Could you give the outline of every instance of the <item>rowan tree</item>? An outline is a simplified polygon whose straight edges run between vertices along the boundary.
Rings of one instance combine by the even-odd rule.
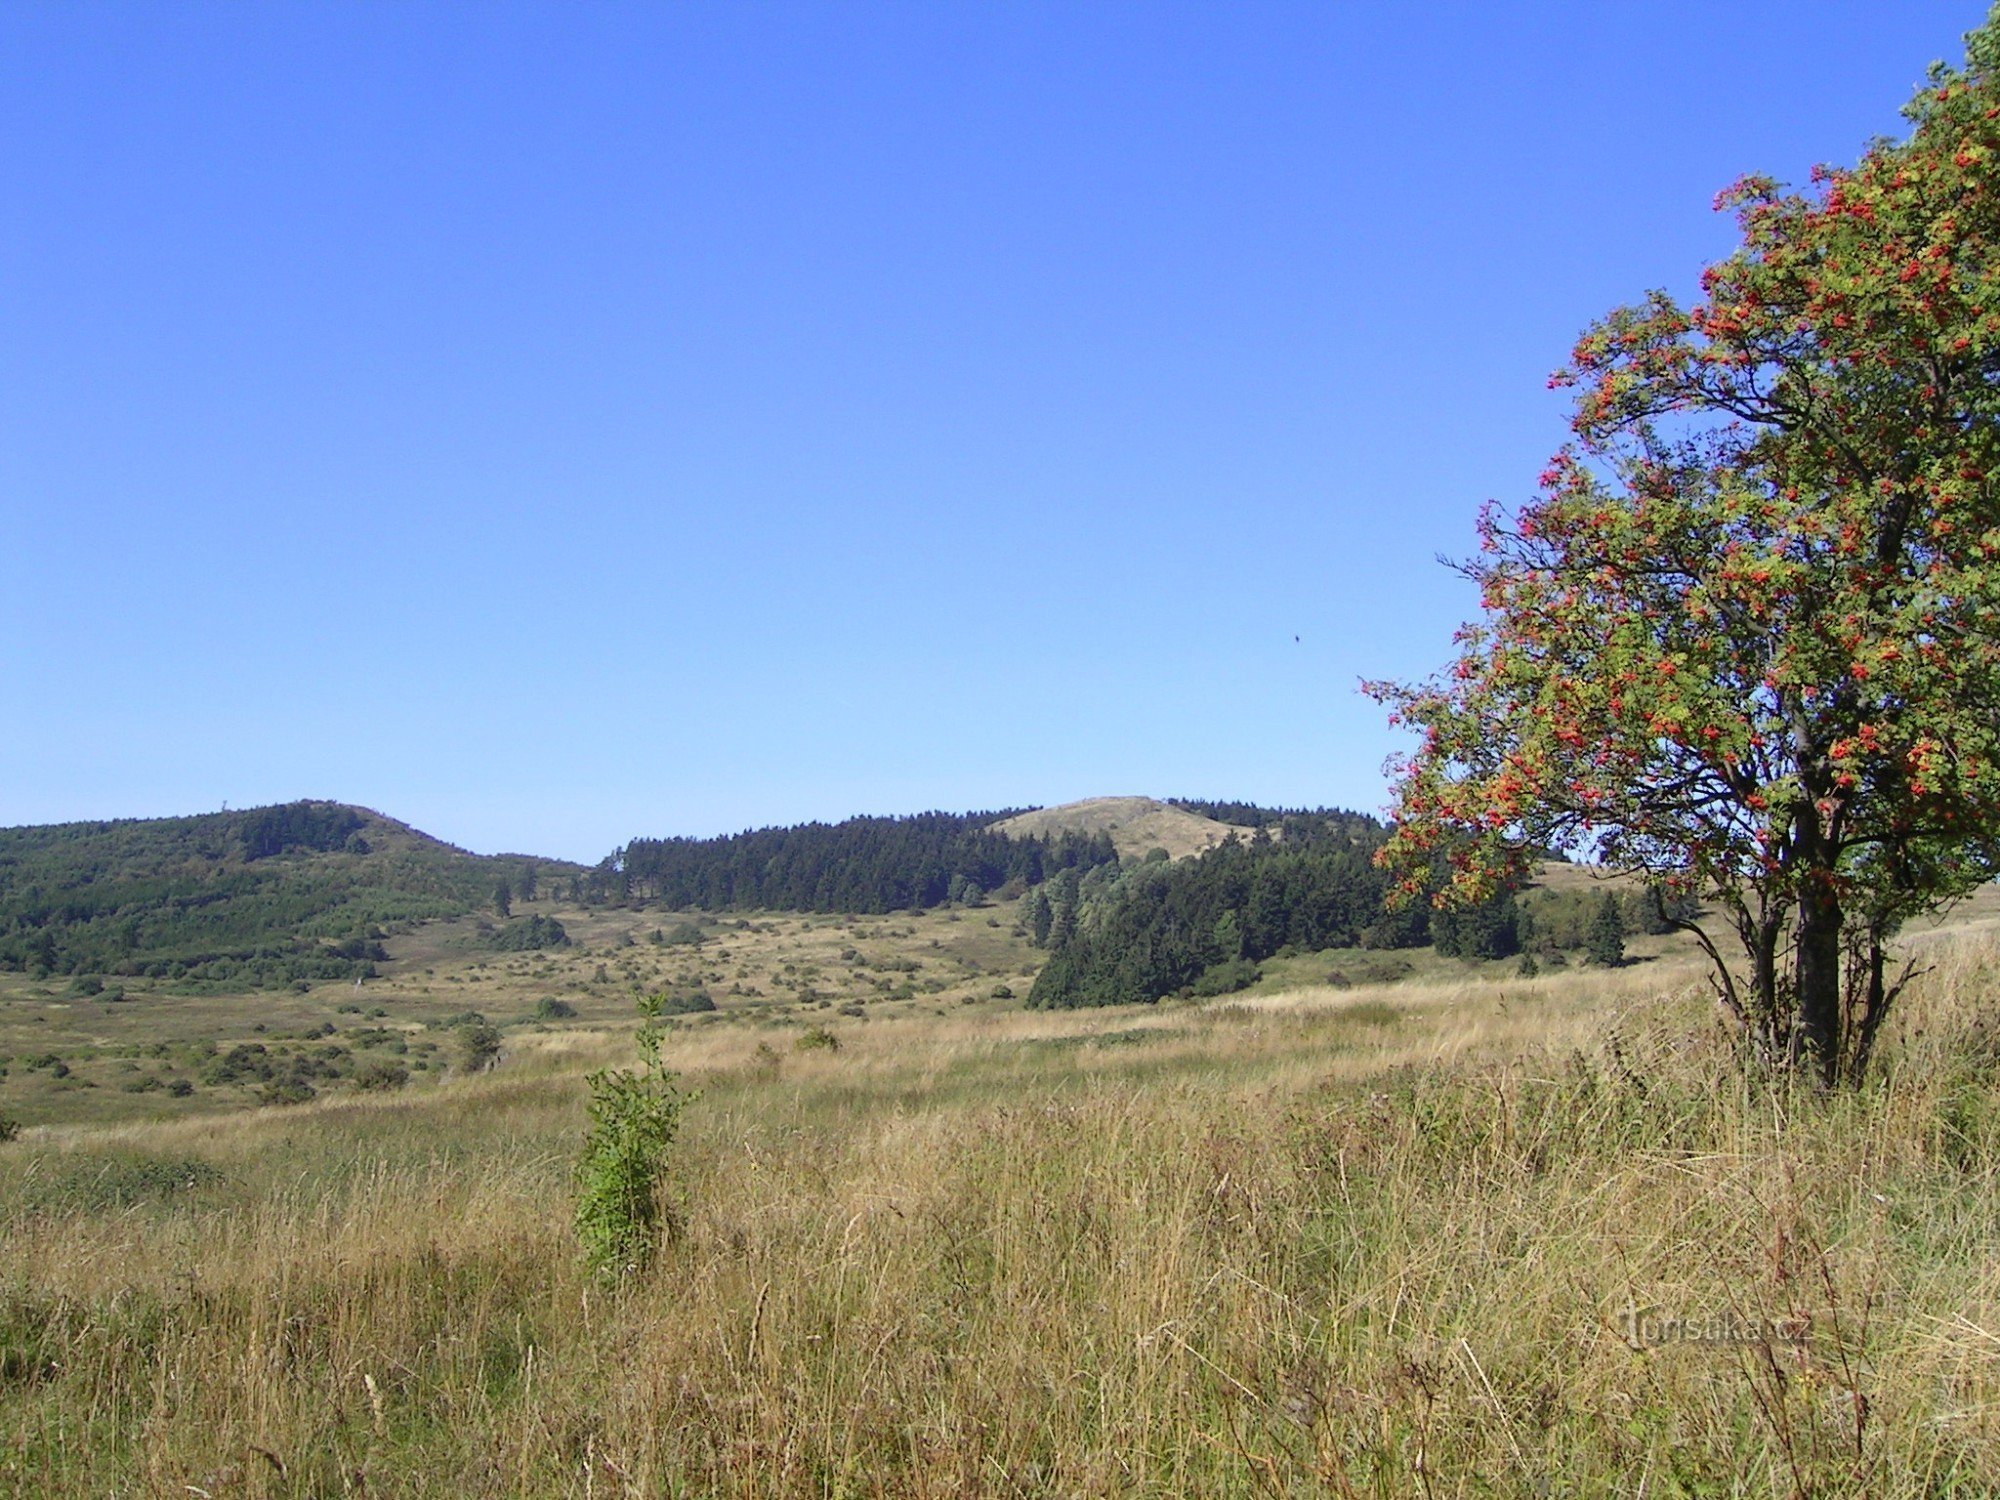
[[[1906,110],[1908,136],[1871,145],[1853,169],[1819,168],[1803,192],[1750,176],[1718,197],[1741,226],[1736,252],[1706,270],[1692,306],[1657,291],[1589,328],[1552,384],[1575,390],[1572,434],[1525,505],[1481,514],[1479,555],[1461,568],[1480,587],[1482,618],[1460,631],[1455,664],[1429,683],[1370,685],[1424,741],[1395,771],[1399,824],[1382,858],[1443,905],[1484,898],[1548,847],[1575,850],[1714,904],[1737,941],[1688,920],[1713,962],[1717,994],[1761,1056],[1794,1062],[1825,1084],[1858,1080],[1908,968],[1890,978],[1886,952],[1900,923],[1958,898],[2000,870],[2000,118],[2000,7],[1951,70],[1939,64]]]

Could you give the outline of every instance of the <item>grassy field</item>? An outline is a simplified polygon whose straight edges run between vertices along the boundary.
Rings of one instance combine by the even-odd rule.
[[[360,999],[405,1038],[465,1007],[508,1021],[501,1065],[480,1075],[428,1069],[404,1089],[260,1110],[208,1087],[187,1099],[76,1089],[152,1113],[124,1120],[84,1107],[0,1149],[0,1493],[163,1496],[482,1495],[1990,1495],[2000,1474],[1999,1033],[1987,1020],[2000,951],[1979,925],[1918,938],[1934,966],[1908,1004],[1878,1088],[1825,1103],[1744,1085],[1684,959],[1523,979],[1439,963],[1382,986],[1301,972],[1232,1000],[1072,1015],[1030,1014],[990,993],[1029,960],[1002,911],[879,919],[765,918],[688,945],[650,942],[656,918],[612,912],[575,923],[585,953],[479,956],[465,931],[429,930]],[[608,1289],[581,1272],[567,1221],[586,1070],[630,1057],[631,989],[699,982],[722,1007],[675,1030],[669,1053],[695,1090],[670,1174],[683,1225],[646,1276]],[[91,1012],[15,992],[7,1025],[124,1046],[112,1027],[199,1028],[207,1002],[129,1000]],[[316,994],[274,999],[273,1030],[355,1019]],[[581,1014],[556,1026],[520,1019],[545,994],[570,995]],[[839,1049],[797,1047],[807,1021],[831,1028]]]
[[[404,1070],[404,1087],[425,1088],[454,1071],[456,1023],[474,1011],[503,1032],[509,1047],[547,1032],[537,1008],[554,999],[577,1012],[560,1023],[569,1029],[630,1025],[637,996],[657,992],[711,996],[717,1011],[679,1023],[785,1027],[949,1010],[1024,995],[1042,956],[1017,932],[1011,905],[877,917],[772,914],[725,918],[541,903],[516,902],[514,916],[549,915],[563,922],[573,942],[544,952],[495,953],[488,942],[493,923],[479,919],[433,922],[389,941],[390,958],[379,979],[229,995],[184,995],[142,980],[115,980],[97,995],[80,993],[71,980],[0,973],[0,1110],[29,1125],[170,1119],[259,1107],[269,1084],[250,1070],[219,1065],[232,1048],[264,1048],[267,1060],[309,1059],[312,1087],[327,1093],[352,1088],[357,1069]]]

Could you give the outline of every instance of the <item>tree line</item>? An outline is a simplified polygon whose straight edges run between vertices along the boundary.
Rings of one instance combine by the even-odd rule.
[[[1118,856],[1108,834],[1062,833],[1017,838],[993,831],[990,825],[1014,814],[1003,811],[963,814],[929,812],[903,817],[856,817],[837,823],[765,828],[717,838],[635,839],[574,883],[582,900],[654,900],[677,910],[770,909],[867,914],[977,901],[1003,888],[1036,886],[1063,870],[1083,871],[1114,865]]]

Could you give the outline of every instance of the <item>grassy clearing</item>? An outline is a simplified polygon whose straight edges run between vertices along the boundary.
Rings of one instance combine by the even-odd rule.
[[[1941,936],[1880,1088],[1823,1104],[1744,1087],[1686,968],[1669,959],[1621,971],[1494,983],[1458,976],[1077,1016],[913,1004],[865,1021],[830,1013],[840,1048],[799,1051],[788,1031],[728,1023],[676,1032],[671,1055],[703,1098],[687,1115],[674,1180],[687,1225],[646,1278],[608,1291],[583,1276],[569,1232],[569,1165],[582,1128],[580,1074],[629,1052],[629,1036],[608,1024],[513,1036],[502,1068],[427,1089],[204,1119],[42,1127],[0,1153],[0,1491],[23,1494],[1018,1495],[1976,1495],[2000,1472],[2000,1274],[1991,1257],[2000,1120],[2000,1041],[1980,1018],[2000,973],[1989,939]]]

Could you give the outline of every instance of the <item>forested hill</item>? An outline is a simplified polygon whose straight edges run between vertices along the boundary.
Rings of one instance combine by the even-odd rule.
[[[1387,948],[1420,945],[1431,936],[1423,905],[1387,908],[1388,879],[1372,861],[1387,832],[1374,820],[1349,812],[1260,809],[1244,804],[1194,804],[1204,817],[1225,811],[1257,826],[1254,833],[1177,864],[1161,857],[1076,879],[1064,877],[1032,901],[1025,920],[1051,955],[1028,997],[1031,1006],[1063,1007],[1149,1002],[1177,992],[1220,993],[1253,980],[1258,962],[1280,953],[1362,945]]]
[[[1110,836],[1063,831],[1045,836],[1009,837],[991,826],[1015,815],[1013,811],[961,814],[930,812],[904,817],[855,817],[839,823],[760,829],[718,838],[635,839],[587,877],[586,892],[608,897],[658,900],[671,907],[714,910],[756,908],[867,914],[974,899],[1007,886],[1030,887],[1065,869],[1086,870],[1118,861]]]
[[[650,900],[681,909],[777,909],[865,914],[936,905],[1042,885],[1064,871],[1107,872],[1142,859],[1156,843],[1172,856],[1188,855],[1234,841],[1372,843],[1382,832],[1375,820],[1343,810],[1270,808],[1240,802],[1160,801],[1147,797],[1101,797],[1049,808],[952,814],[942,812],[763,828],[715,838],[635,838],[576,884],[577,895],[586,900]]]
[[[575,874],[577,866],[522,856],[475,857],[374,812],[332,802],[306,802],[197,816],[0,829],[0,968],[65,974],[148,976],[190,988],[252,986],[361,976],[380,955],[379,939],[390,930],[429,918],[455,916],[493,902],[501,880],[519,894],[551,876]]]

